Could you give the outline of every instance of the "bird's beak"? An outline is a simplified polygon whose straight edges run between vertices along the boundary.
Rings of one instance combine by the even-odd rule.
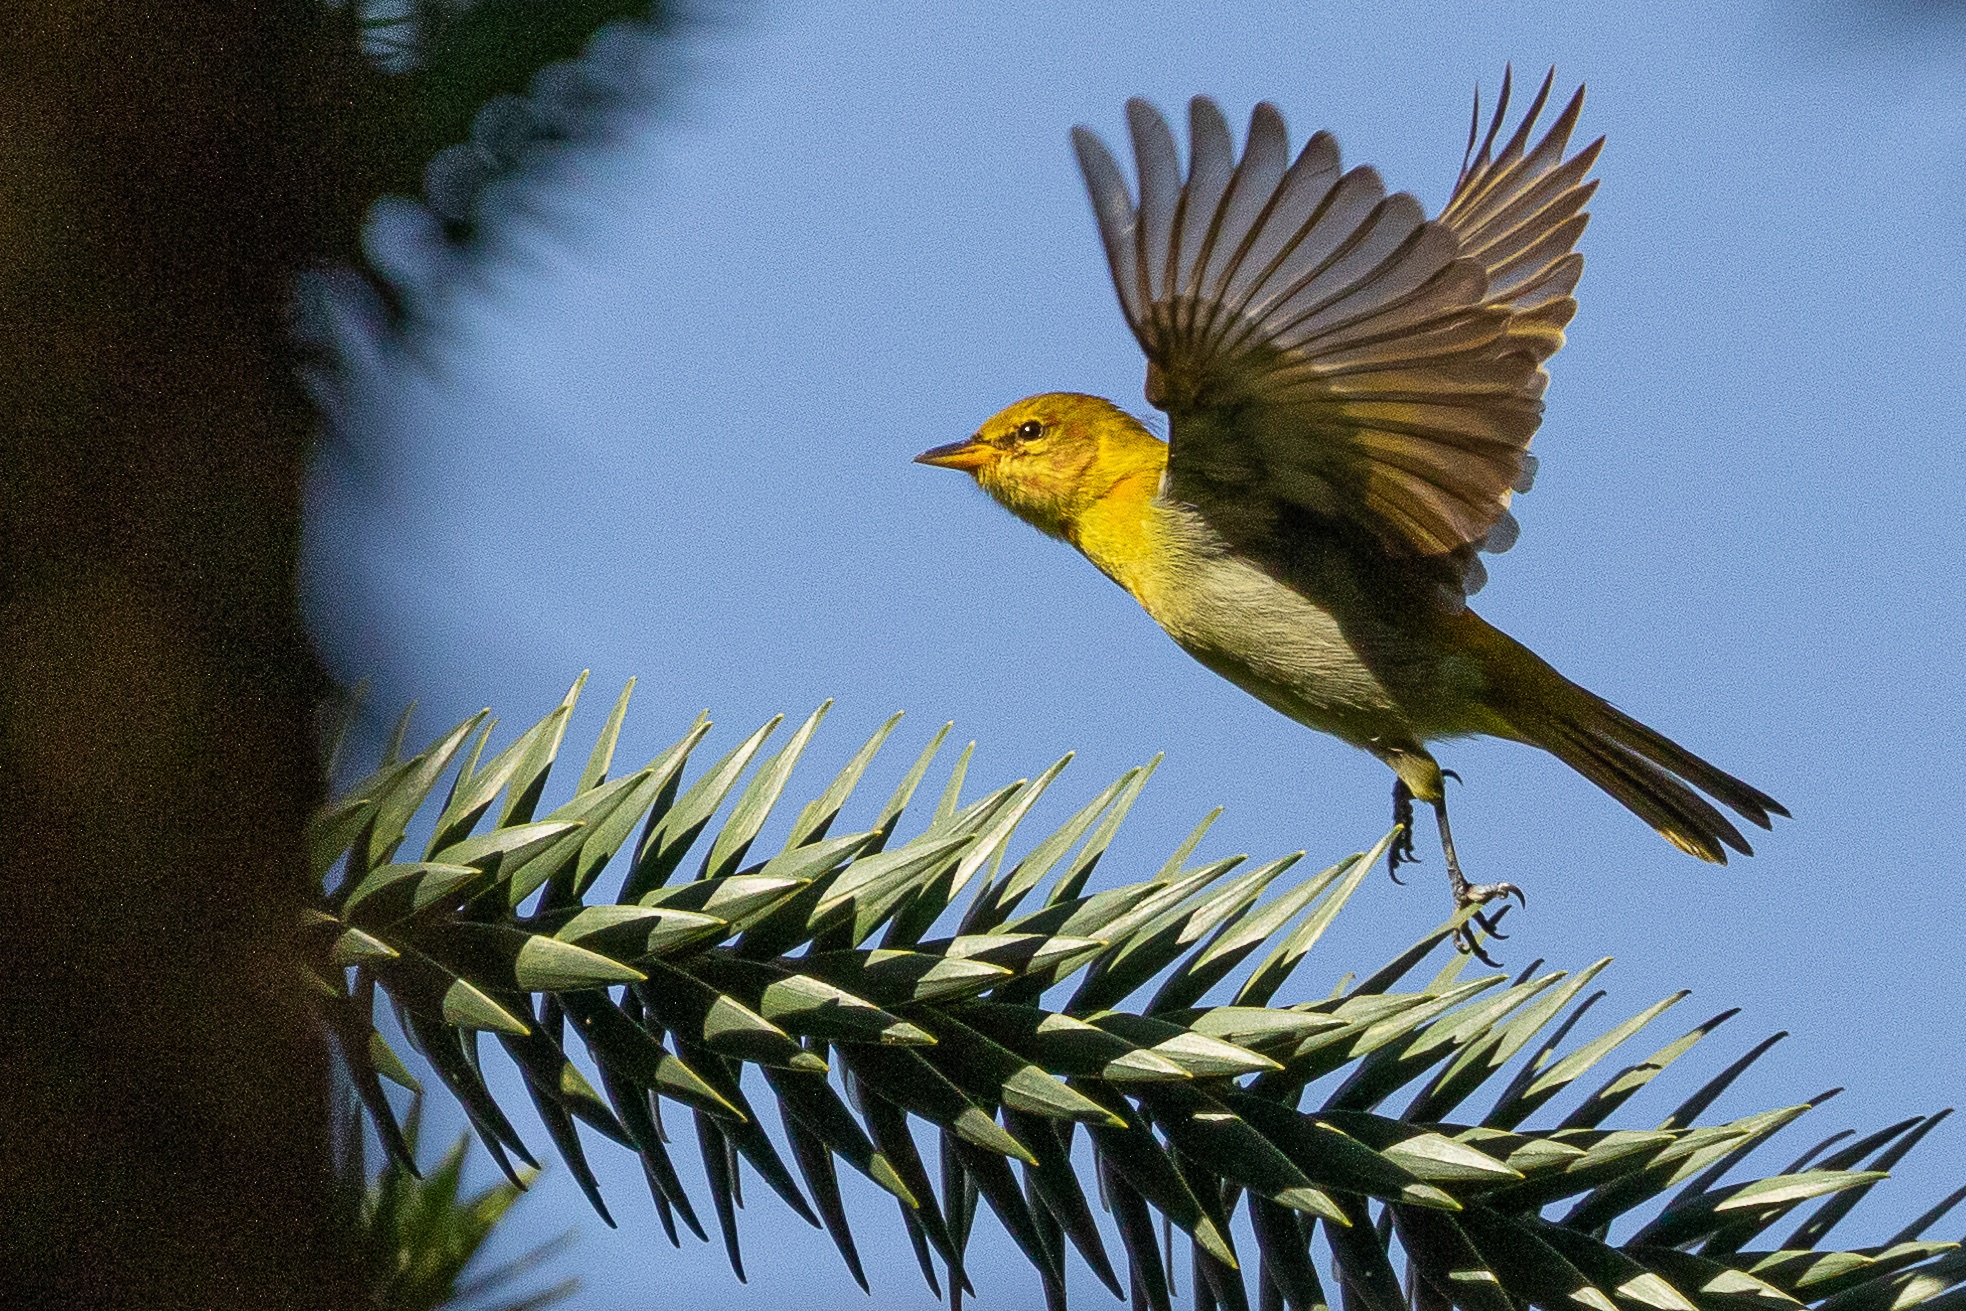
[[[972,437],[964,440],[935,447],[916,456],[915,462],[933,466],[969,471],[973,471],[989,461],[993,453],[990,447],[976,438]]]

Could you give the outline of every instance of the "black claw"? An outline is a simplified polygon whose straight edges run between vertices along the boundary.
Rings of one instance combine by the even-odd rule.
[[[1389,877],[1397,884],[1404,885],[1405,881],[1396,873],[1401,864],[1419,862],[1419,856],[1413,844],[1413,817],[1412,796],[1403,781],[1396,781],[1393,798],[1393,821],[1400,831],[1391,844],[1387,854],[1387,866]]]
[[[1450,769],[1441,769],[1440,773],[1445,778],[1452,778],[1457,784],[1463,782],[1458,773]]]
[[[1457,950],[1473,957],[1491,968],[1500,968],[1500,962],[1488,954],[1472,931],[1465,925],[1455,930],[1453,937]]]
[[[1410,824],[1404,826],[1400,834],[1391,845],[1387,854],[1387,867],[1389,876],[1395,883],[1403,886],[1405,882],[1397,873],[1398,868],[1403,864],[1419,863],[1419,857],[1413,846]]]

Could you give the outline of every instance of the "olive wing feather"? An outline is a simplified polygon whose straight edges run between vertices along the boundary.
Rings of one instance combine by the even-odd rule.
[[[1372,168],[1343,169],[1335,139],[1320,131],[1292,158],[1282,117],[1269,103],[1256,106],[1240,158],[1220,109],[1204,97],[1191,102],[1189,163],[1184,178],[1173,132],[1149,103],[1128,102],[1138,199],[1109,150],[1085,127],[1073,136],[1124,315],[1148,357],[1147,399],[1171,415],[1169,494],[1194,505],[1240,549],[1288,557],[1304,533],[1348,532],[1398,560],[1438,561],[1441,579],[1470,592],[1480,581],[1476,549],[1505,549],[1516,536],[1509,500],[1534,477],[1528,445],[1541,419],[1545,361],[1562,343],[1583,261],[1574,249],[1595,182],[1584,180],[1602,141],[1565,156],[1582,102],[1581,88],[1540,141],[1529,141],[1552,85],[1548,79],[1513,135],[1497,144],[1509,100],[1507,78],[1485,140],[1472,131],[1460,178],[1444,211],[1431,221],[1413,196],[1389,192]]]

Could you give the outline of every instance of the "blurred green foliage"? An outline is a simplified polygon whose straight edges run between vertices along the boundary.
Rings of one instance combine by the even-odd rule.
[[[460,186],[467,179],[481,184],[510,170],[534,148],[578,140],[601,106],[618,102],[625,88],[600,70],[576,62],[603,28],[633,20],[648,35],[669,27],[674,7],[645,0],[487,0],[466,4],[434,0],[412,0],[383,14],[376,7],[336,6],[325,66],[330,100],[345,110],[328,125],[331,145],[340,162],[340,186],[332,201],[330,258],[350,262],[361,259],[360,233],[371,206],[384,195],[425,195],[428,182],[438,183],[437,207],[453,240],[470,241],[477,229],[467,205],[477,190]]]
[[[469,1135],[460,1136],[434,1167],[419,1176],[409,1167],[419,1148],[420,1100],[405,1119],[402,1132],[409,1157],[387,1156],[372,1180],[369,1176],[362,1114],[357,1107],[348,1117],[340,1150],[346,1222],[358,1237],[359,1260],[375,1311],[531,1311],[565,1299],[578,1288],[578,1279],[569,1278],[530,1292],[518,1287],[526,1277],[571,1242],[572,1230],[493,1267],[473,1270],[489,1236],[523,1192],[521,1184],[505,1179],[473,1194],[462,1190]],[[527,1170],[521,1180],[529,1184],[538,1172]]]

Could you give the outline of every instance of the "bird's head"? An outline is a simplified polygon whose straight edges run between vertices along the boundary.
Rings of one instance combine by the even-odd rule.
[[[991,417],[970,438],[931,449],[916,457],[916,462],[970,472],[992,497],[1021,518],[1053,536],[1070,537],[1070,527],[1087,505],[1108,493],[1121,480],[1144,473],[1157,480],[1166,460],[1166,446],[1131,416],[1106,399],[1078,393],[1049,393],[1022,399]]]

